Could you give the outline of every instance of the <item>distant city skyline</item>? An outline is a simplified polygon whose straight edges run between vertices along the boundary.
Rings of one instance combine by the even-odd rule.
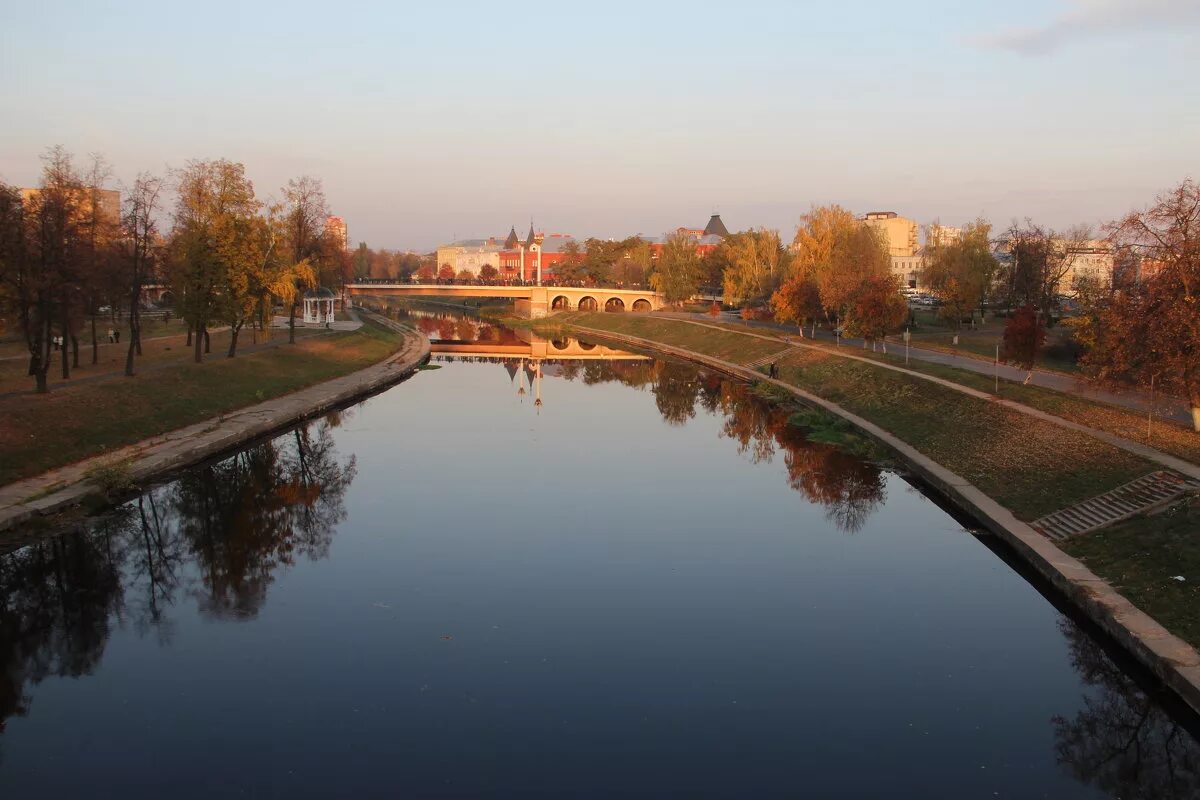
[[[0,13],[0,100],[10,121],[0,133],[0,178],[15,185],[36,185],[43,150],[60,143],[81,159],[100,151],[126,185],[142,170],[161,172],[195,157],[243,161],[260,197],[276,196],[288,179],[305,173],[323,180],[332,213],[346,219],[353,244],[426,251],[453,239],[502,235],[513,225],[605,238],[699,226],[717,211],[732,230],[766,225],[789,235],[812,204],[838,203],[858,213],[889,209],[920,222],[958,226],[982,215],[998,226],[1026,216],[1056,228],[1103,222],[1150,203],[1156,193],[1200,172],[1200,4],[1190,0],[1027,0],[970,7],[946,0],[823,6],[755,1],[710,11],[691,4],[614,2],[585,13],[548,3],[468,4],[395,8],[367,3],[282,5],[217,3],[179,8],[153,3],[9,5]]]

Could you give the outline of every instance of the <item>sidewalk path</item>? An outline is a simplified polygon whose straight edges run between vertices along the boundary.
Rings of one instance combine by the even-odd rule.
[[[1152,404],[1150,394],[1137,390],[1118,392],[1097,388],[1085,380],[1060,373],[1036,370],[1029,384],[1136,411],[1145,414],[1153,407],[1156,418],[1174,421],[1190,427],[1192,423],[1191,408],[1185,400],[1169,396],[1155,395]],[[949,366],[992,377],[998,371],[993,363],[975,358],[910,346],[909,357],[921,361]],[[774,322],[719,318],[716,321],[775,331],[791,336],[797,335],[798,327]],[[998,368],[999,378],[1022,383],[1028,375],[1027,371],[1001,363]],[[703,313],[661,312],[658,316],[695,321],[714,321],[709,315]],[[862,347],[863,340],[843,337],[841,341],[843,346],[849,348]],[[828,331],[818,330],[816,340],[834,342],[837,338]],[[903,343],[888,342],[891,355],[903,354]],[[808,339],[810,333],[806,330],[803,335]]]

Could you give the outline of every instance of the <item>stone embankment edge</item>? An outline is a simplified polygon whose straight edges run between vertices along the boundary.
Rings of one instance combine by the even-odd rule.
[[[129,477],[136,484],[146,484],[248,442],[275,432],[398,382],[412,374],[430,357],[431,345],[427,337],[417,331],[372,314],[377,322],[404,334],[402,346],[384,361],[349,374],[133,444],[115,451],[3,487],[3,491],[32,499],[13,502],[0,509],[0,533],[38,517],[64,511],[103,491],[85,476],[93,466],[127,462]],[[39,486],[60,488],[39,493]]]
[[[573,330],[592,336],[689,360],[740,379],[765,382],[786,390],[805,402],[839,416],[897,455],[913,473],[1009,545],[1012,550],[1064,595],[1079,610],[1114,639],[1200,715],[1200,653],[1135,606],[1105,581],[976,487],[875,424],[817,395],[731,362],[646,339],[571,324]]]

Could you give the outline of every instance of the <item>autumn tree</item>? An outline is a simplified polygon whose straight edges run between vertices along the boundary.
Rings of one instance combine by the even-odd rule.
[[[691,298],[696,292],[699,276],[699,260],[693,238],[683,234],[675,234],[668,237],[664,245],[654,272],[649,279],[654,290],[663,294],[665,301],[669,304],[676,304]]]
[[[117,306],[125,294],[128,273],[117,252],[117,243],[123,232],[121,228],[121,210],[106,208],[103,202],[104,185],[111,177],[111,168],[101,155],[92,154],[89,167],[82,179],[82,190],[78,199],[81,240],[80,256],[81,264],[78,280],[81,304],[79,312],[89,317],[93,365],[98,363],[97,319],[102,305]],[[78,338],[71,335],[75,367],[78,367]],[[140,340],[131,329],[130,339],[140,350]]]
[[[491,264],[484,264],[481,268],[479,276],[482,281],[487,282],[493,282],[498,276],[498,271],[496,267]]]
[[[981,307],[994,280],[998,264],[992,252],[990,237],[991,225],[981,219],[964,227],[961,237],[954,241],[948,242],[935,238],[927,243],[924,262],[919,274],[922,284],[930,287],[931,293],[941,301],[940,315],[961,328],[962,319],[973,315],[974,308]]]
[[[437,272],[433,263],[422,263],[418,269],[417,274],[418,280],[424,283],[432,282],[437,276]]]
[[[652,251],[649,242],[638,235],[625,240],[630,243],[628,249],[616,263],[612,271],[613,279],[623,285],[643,285],[653,265]]]
[[[556,278],[569,282],[581,281],[586,276],[585,265],[585,257],[579,241],[572,240],[565,243],[561,249],[562,257],[554,268]]]
[[[790,267],[791,274],[809,275],[816,286],[826,317],[840,319],[861,284],[868,276],[890,276],[890,257],[880,233],[857,219],[847,210],[835,205],[814,208],[802,217],[793,244],[794,253]]]
[[[366,242],[360,242],[352,257],[352,266],[353,276],[356,280],[371,277],[371,252]]]
[[[209,326],[228,312],[226,304],[233,301],[228,292],[232,282],[228,272],[234,253],[234,242],[244,224],[239,222],[257,214],[258,206],[251,183],[245,176],[243,165],[222,159],[213,161],[191,161],[178,175],[177,200],[170,258],[171,283],[178,299],[181,313],[195,332],[194,359],[198,363],[207,347]]]
[[[1111,238],[1140,252],[1143,265],[1151,268],[1140,282],[1112,293],[1100,307],[1090,334],[1095,344],[1083,359],[1084,366],[1102,380],[1128,382],[1177,392],[1191,402],[1194,429],[1200,432],[1200,185],[1190,179],[1159,196],[1151,208],[1131,213],[1112,226]]]
[[[1042,314],[1032,305],[1022,305],[1011,314],[1005,325],[1000,356],[1001,360],[1029,371],[1025,383],[1032,379],[1033,369],[1046,337],[1046,330]]]
[[[899,291],[893,276],[876,274],[865,277],[856,288],[851,296],[847,313],[847,330],[850,335],[863,338],[864,342],[882,342],[884,353],[886,349],[885,336],[900,326],[908,316],[908,304]]]
[[[0,187],[0,214],[4,228],[3,277],[9,302],[13,307],[29,353],[28,374],[34,377],[37,393],[48,392],[48,371],[51,364],[54,327],[57,323],[64,336],[69,335],[71,313],[77,291],[77,276],[82,234],[77,204],[82,193],[82,183],[67,152],[62,147],[53,147],[43,157],[43,173],[39,188],[25,197],[11,187]],[[64,351],[62,362],[64,377],[69,377],[69,365]]]
[[[723,254],[724,269],[722,278],[726,302],[737,303],[758,301],[768,298],[784,279],[789,263],[789,255],[783,246],[778,231],[764,229],[737,232],[725,238],[717,249]]]
[[[143,288],[156,272],[158,243],[157,216],[163,180],[147,173],[140,173],[127,193],[121,218],[123,274],[125,278],[129,305],[130,333],[125,365],[125,375],[134,375],[134,356],[141,353],[141,326],[140,307]],[[95,322],[93,317],[93,341],[95,338]]]
[[[444,263],[438,270],[437,275],[438,281],[452,281],[456,275],[453,266],[448,263]]]
[[[323,266],[322,259],[326,246],[324,225],[328,215],[328,209],[321,181],[306,175],[290,181],[282,190],[285,204],[283,215],[286,222],[286,236],[284,251],[294,266],[306,262],[312,271],[319,274]],[[289,343],[295,343],[295,318],[303,290],[319,284],[320,280],[310,285],[297,284],[289,309]]]
[[[799,326],[803,337],[803,326],[807,321],[812,323],[814,337],[816,321],[824,313],[819,289],[814,277],[808,272],[795,271],[772,296],[771,305],[774,310],[776,320],[786,323],[790,322]]]
[[[1090,229],[1082,226],[1059,233],[1027,220],[1023,225],[1014,222],[1001,238],[1001,246],[1005,253],[1004,288],[1008,303],[1011,307],[1029,305],[1049,320],[1058,310],[1058,296],[1067,288],[1065,281],[1080,254],[1091,237]]]

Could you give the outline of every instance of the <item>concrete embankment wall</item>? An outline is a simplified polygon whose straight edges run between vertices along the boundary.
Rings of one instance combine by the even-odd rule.
[[[384,361],[358,371],[134,444],[103,456],[99,456],[3,487],[0,502],[0,533],[38,517],[64,511],[104,492],[87,477],[90,470],[100,465],[123,464],[131,481],[139,485],[159,481],[171,474],[381,390],[411,375],[430,355],[430,342],[422,333],[373,314],[374,320],[405,335],[400,348]]]
[[[1200,653],[1135,606],[1081,562],[1066,553],[975,486],[875,424],[819,396],[737,364],[647,339],[574,325],[574,329],[589,336],[688,360],[740,379],[769,383],[788,391],[802,401],[841,417],[896,455],[911,472],[1001,540],[1056,589],[1085,616],[1102,629],[1181,698],[1200,715]]]

